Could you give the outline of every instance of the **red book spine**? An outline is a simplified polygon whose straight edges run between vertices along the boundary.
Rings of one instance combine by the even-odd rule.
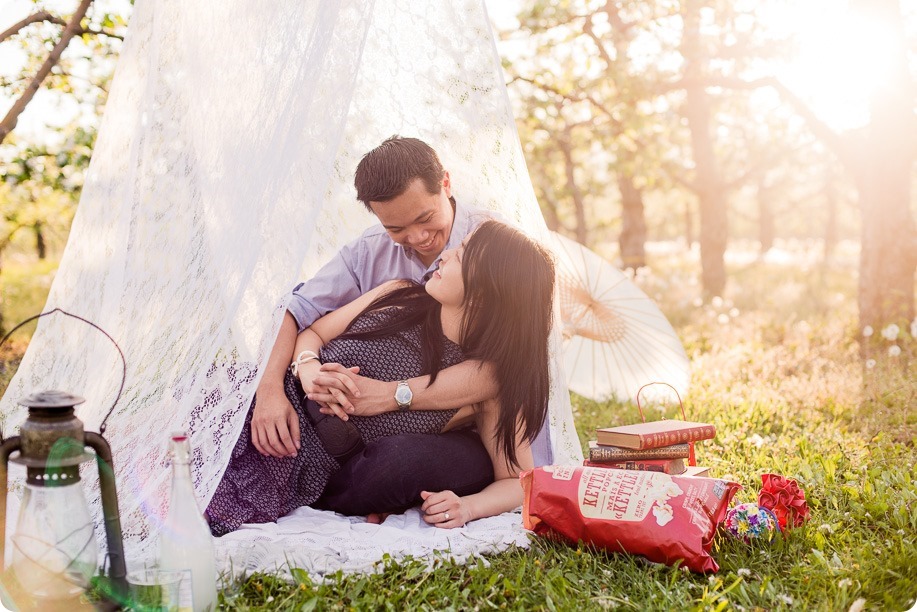
[[[697,427],[676,431],[661,432],[646,434],[639,434],[640,444],[640,449],[646,449],[672,445],[681,443],[685,443],[708,439],[715,437],[715,427],[711,425]]]

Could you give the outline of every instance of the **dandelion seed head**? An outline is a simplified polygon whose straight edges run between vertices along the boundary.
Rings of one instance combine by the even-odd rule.
[[[722,325],[728,324],[730,320],[729,315],[724,313],[720,313],[717,318],[717,322]]]
[[[884,338],[888,340],[895,340],[899,333],[900,329],[897,324],[892,323],[887,326],[883,329],[881,333]]]
[[[714,308],[718,309],[722,307],[724,303],[724,302],[723,298],[719,296],[714,296],[711,300],[711,304]]]
[[[874,331],[872,327],[868,325],[863,328],[862,335],[865,337],[870,337],[873,335]]]
[[[893,345],[888,348],[888,355],[891,357],[896,357],[900,355],[901,353],[901,348],[897,345]]]
[[[868,359],[865,363],[865,365],[867,369],[871,369],[875,367],[876,365],[876,360],[874,359]]]

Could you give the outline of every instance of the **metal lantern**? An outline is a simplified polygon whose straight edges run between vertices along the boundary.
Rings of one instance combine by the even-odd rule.
[[[84,432],[83,423],[74,415],[74,407],[86,400],[75,395],[60,391],[43,391],[19,401],[29,409],[27,418],[20,428],[20,435],[6,440],[0,446],[0,564],[5,558],[5,544],[8,461],[24,465],[27,473],[24,494],[15,531],[11,538],[12,562],[7,572],[12,574],[18,586],[11,595],[20,608],[50,609],[72,605],[87,589],[98,568],[98,552],[92,520],[80,480],[79,465],[98,458],[100,492],[106,531],[109,592],[104,594],[117,602],[126,594],[126,570],[117,497],[110,446],[99,433]],[[86,452],[88,446],[95,454]]]

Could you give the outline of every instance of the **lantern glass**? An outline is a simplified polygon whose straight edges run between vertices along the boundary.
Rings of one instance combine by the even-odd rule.
[[[56,600],[76,597],[85,591],[98,566],[98,551],[93,525],[84,493],[77,476],[72,484],[53,483],[51,487],[26,484],[13,541],[12,568],[22,588],[38,600]],[[46,474],[58,478],[64,474]]]

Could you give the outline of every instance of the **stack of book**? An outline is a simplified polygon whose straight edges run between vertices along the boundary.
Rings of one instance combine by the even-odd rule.
[[[704,476],[709,474],[709,468],[689,465],[692,452],[691,443],[702,440],[711,439],[715,436],[715,428],[711,424],[676,420],[663,420],[615,427],[601,428],[596,429],[596,440],[590,441],[588,458],[584,462],[585,466],[621,469],[655,471],[673,475]]]

